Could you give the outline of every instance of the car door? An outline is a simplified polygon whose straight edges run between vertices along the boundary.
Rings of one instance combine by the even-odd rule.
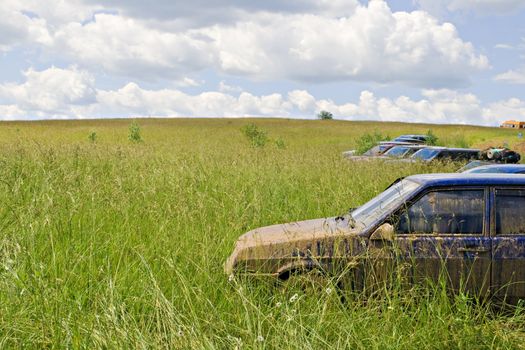
[[[493,189],[493,220],[492,224],[493,240],[493,244],[492,293],[499,298],[505,298],[511,301],[518,298],[525,298],[525,188],[508,188],[503,187]]]
[[[447,282],[447,286],[455,290],[462,290],[483,295],[488,291],[490,280],[491,250],[491,238],[489,234],[488,218],[490,213],[488,207],[489,190],[482,187],[476,188],[442,188],[432,189],[424,193],[398,212],[394,221],[395,235],[394,242],[398,262],[406,266],[406,277],[413,283],[419,283],[426,280],[436,283],[442,278]]]

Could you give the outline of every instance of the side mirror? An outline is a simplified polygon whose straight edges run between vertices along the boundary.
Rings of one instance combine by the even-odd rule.
[[[370,239],[370,240],[375,241],[393,241],[395,235],[394,228],[391,224],[387,223],[385,223],[380,226],[371,234]]]

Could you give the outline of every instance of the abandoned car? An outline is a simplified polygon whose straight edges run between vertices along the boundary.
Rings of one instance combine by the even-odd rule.
[[[504,297],[508,300],[525,297],[525,176],[501,174],[454,174],[414,175],[395,182],[383,192],[361,206],[341,216],[282,224],[255,229],[238,238],[234,251],[225,264],[225,273],[267,277],[277,280],[283,280],[292,275],[321,271],[323,275],[338,276],[345,270],[352,280],[352,288],[363,287],[371,274],[382,276],[377,270],[386,266],[405,266],[403,273],[409,284],[425,281],[436,281],[445,275],[449,286],[454,290],[460,289],[479,295]]]
[[[382,154],[375,155],[371,155],[351,156],[347,157],[348,160],[357,161],[363,161],[386,160],[397,159],[408,158],[416,152],[422,149],[428,147],[424,145],[415,145],[409,144],[407,145],[397,145],[390,148]]]
[[[419,161],[423,162],[440,161],[450,161],[465,162],[473,160],[479,159],[480,155],[480,150],[476,149],[460,148],[434,147],[427,147],[414,153],[411,157],[407,159],[399,160],[400,161],[415,162]]]

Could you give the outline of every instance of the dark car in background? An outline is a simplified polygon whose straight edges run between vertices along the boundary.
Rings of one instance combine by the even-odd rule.
[[[241,236],[225,266],[225,272],[284,280],[298,274],[307,275],[316,270],[323,276],[348,276],[351,288],[360,288],[371,278],[378,278],[378,284],[392,267],[403,266],[402,275],[409,283],[438,282],[443,275],[449,288],[483,296],[491,295],[511,301],[525,297],[525,176],[498,174],[471,174],[455,173],[414,175],[396,182],[367,203],[341,216],[276,225],[255,229]]]
[[[381,155],[391,148],[395,146],[402,145],[417,145],[425,143],[429,136],[423,135],[417,135],[401,135],[393,140],[389,141],[381,141],[362,154],[360,155],[356,154],[356,150],[352,150],[346,151],[342,153],[343,157],[348,158],[355,156],[377,156]]]
[[[416,152],[426,147],[425,145],[415,145],[410,144],[406,145],[397,145],[390,148],[382,154],[374,155],[350,156],[346,158],[353,161],[366,161],[383,160],[400,159],[409,157]]]
[[[355,155],[355,150],[343,152],[343,156],[348,159],[358,159],[364,157],[371,157],[383,155],[387,151],[395,146],[406,145],[404,146],[413,145],[412,143],[395,141],[381,141],[375,146],[371,148],[365,152],[361,155]]]
[[[427,147],[420,150],[413,154],[410,158],[411,161],[420,161],[427,162],[439,160],[457,161],[461,161],[466,162],[479,159],[480,155],[480,150],[478,149],[456,148],[438,147]]]

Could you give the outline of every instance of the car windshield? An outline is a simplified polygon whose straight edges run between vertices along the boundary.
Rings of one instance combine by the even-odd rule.
[[[395,157],[401,157],[408,151],[408,147],[396,146],[385,152],[385,155]]]
[[[366,227],[379,217],[386,211],[393,209],[406,200],[408,196],[416,190],[420,186],[418,183],[405,179],[389,187],[383,192],[362,206],[352,211],[351,215],[356,222],[362,224]]]
[[[439,149],[430,149],[426,148],[428,149],[422,149],[412,155],[411,158],[422,160],[430,160],[436,156],[440,151]]]
[[[367,151],[362,154],[366,156],[371,156],[379,154],[381,152],[380,147],[381,146],[374,146]]]

